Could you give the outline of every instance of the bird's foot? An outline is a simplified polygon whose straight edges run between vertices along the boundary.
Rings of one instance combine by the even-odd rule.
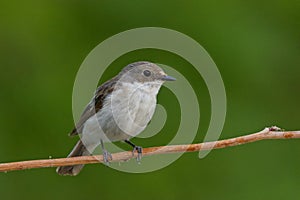
[[[125,140],[125,142],[129,144],[129,145],[133,147],[132,155],[134,158],[134,154],[136,150],[138,154],[136,158],[137,162],[140,163],[142,156],[142,147],[140,146],[135,145],[135,144],[128,140]]]
[[[134,146],[133,149],[132,153],[134,157],[135,150],[138,154],[136,158],[137,162],[140,163],[141,162],[142,154],[142,147],[140,146]]]
[[[106,150],[103,150],[103,160],[104,164],[108,166],[109,165],[109,161],[112,160],[112,156],[111,153]]]

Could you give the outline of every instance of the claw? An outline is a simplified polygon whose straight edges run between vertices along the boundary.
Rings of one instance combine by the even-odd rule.
[[[136,150],[138,154],[136,158],[137,162],[140,164],[142,156],[142,147],[138,146],[136,146],[133,148],[132,155],[133,153],[133,157]]]
[[[129,144],[129,145],[133,147],[132,155],[134,158],[134,154],[136,150],[138,154],[136,158],[137,161],[140,165],[140,163],[142,156],[142,147],[140,146],[136,146],[135,144],[128,140],[125,140],[125,142]]]
[[[103,154],[103,161],[105,165],[109,166],[109,160],[112,160],[112,156],[111,153],[108,152],[104,147],[103,141],[101,139],[100,141]]]
[[[112,158],[111,152],[110,154],[107,150],[103,150],[103,160],[105,165],[106,163],[107,167],[109,165],[109,161],[113,159]]]

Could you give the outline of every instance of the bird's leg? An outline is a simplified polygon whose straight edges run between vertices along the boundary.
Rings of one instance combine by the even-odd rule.
[[[134,153],[136,150],[138,154],[136,160],[137,158],[137,162],[140,162],[142,157],[142,147],[140,146],[135,145],[135,144],[128,140],[125,140],[126,143],[133,147],[133,149],[132,153],[134,157]]]
[[[112,156],[111,153],[108,152],[105,148],[103,142],[103,140],[100,140],[101,144],[102,151],[103,155],[103,160],[106,165],[109,165],[109,159],[112,160]]]

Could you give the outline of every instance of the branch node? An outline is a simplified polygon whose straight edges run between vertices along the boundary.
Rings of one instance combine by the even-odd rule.
[[[272,126],[268,128],[270,132],[271,131],[278,132],[283,131],[285,130],[276,126]]]

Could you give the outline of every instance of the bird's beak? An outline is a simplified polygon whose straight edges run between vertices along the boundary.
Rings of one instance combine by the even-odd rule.
[[[171,76],[165,75],[164,75],[162,78],[163,81],[174,81],[177,79]]]

